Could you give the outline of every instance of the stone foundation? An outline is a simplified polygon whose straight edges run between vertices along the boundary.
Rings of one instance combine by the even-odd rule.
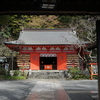
[[[28,77],[28,79],[63,79],[68,78],[68,75],[67,70],[39,70],[37,71],[29,70]]]

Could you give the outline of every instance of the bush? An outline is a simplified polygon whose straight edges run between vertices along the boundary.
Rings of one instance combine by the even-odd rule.
[[[22,72],[18,70],[16,70],[15,72],[14,70],[13,76],[22,76],[26,78],[27,78],[27,74],[24,72]]]
[[[74,79],[89,79],[89,77],[88,77],[84,74],[78,74],[80,75],[75,75]]]
[[[24,72],[25,73],[21,72],[20,76],[28,77],[26,76],[28,75]]]
[[[0,80],[3,80],[4,79],[4,75],[0,75]]]
[[[69,67],[68,73],[70,73],[72,77],[75,77],[75,75],[81,74],[81,70],[78,69],[80,68],[74,67],[70,68]]]
[[[6,70],[4,69],[0,69],[0,75],[6,75]]]
[[[0,75],[6,76],[5,75],[11,76],[10,75],[10,71],[8,69],[8,71],[4,69],[0,69]]]
[[[6,71],[5,69],[1,69],[3,70],[0,70],[0,80],[25,80],[27,76],[27,74],[22,72],[18,70],[14,71],[13,76],[11,76],[9,71]]]
[[[27,74],[24,72],[22,72],[18,70],[16,70],[15,72],[14,70],[13,76],[22,76],[27,77]]]
[[[22,72],[18,70],[15,70],[13,74],[13,76],[20,76],[20,75]]]
[[[70,75],[71,75],[73,79],[88,79],[88,78],[84,73],[83,75],[80,69],[76,67],[71,67],[73,68],[69,68],[68,73],[70,73]]]
[[[93,79],[98,79],[98,75],[93,75],[93,77],[92,75]]]

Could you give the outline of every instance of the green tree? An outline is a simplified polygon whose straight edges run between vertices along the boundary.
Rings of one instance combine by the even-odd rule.
[[[11,21],[8,26],[9,27],[11,28],[11,36],[15,39],[17,39],[19,35],[20,30],[21,31],[23,27],[25,27],[28,22],[29,22],[31,17],[27,15],[15,15],[11,16]]]
[[[4,16],[0,16],[0,32],[2,36],[2,37],[7,38],[11,37],[15,39],[17,39],[19,35],[20,30],[24,27],[25,27],[25,26],[30,20],[30,16],[26,15],[11,15],[13,16],[6,15],[2,15]]]
[[[4,26],[8,24],[11,20],[11,16],[7,15],[1,15],[0,18],[0,31],[2,28],[2,26]]]
[[[50,16],[43,15],[37,16],[33,15],[32,17],[31,15],[31,21],[28,23],[26,25],[27,28],[51,28],[49,29],[58,28],[59,27],[59,23],[61,23],[57,20],[57,16],[53,15],[48,15]]]
[[[24,27],[26,23],[30,21],[30,16],[26,15],[11,15],[13,16],[6,15],[2,15],[4,16],[0,16],[0,44],[1,42],[0,49],[0,55],[3,56],[9,56],[10,52],[9,49],[6,48],[3,44],[4,41],[11,41],[13,38],[14,40],[18,38],[20,30],[23,28],[21,27]]]
[[[72,28],[76,30],[78,32],[76,32],[79,37],[83,40],[90,41],[90,42],[94,42],[96,39],[96,30],[95,32],[96,26],[96,22],[95,24],[96,20],[99,20],[100,18],[100,16],[93,16],[87,15],[85,16],[59,16],[58,19],[61,23],[61,26],[64,28]]]

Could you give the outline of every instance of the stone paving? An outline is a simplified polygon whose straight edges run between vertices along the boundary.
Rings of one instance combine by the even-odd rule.
[[[65,91],[62,86],[59,82],[60,81],[54,80],[40,80],[42,81],[37,81],[36,85],[35,85],[31,91],[28,96],[25,100],[71,100]]]
[[[10,81],[8,80],[0,81],[0,100],[66,100],[71,98],[71,100],[95,100],[91,97],[93,96],[94,98],[94,96],[96,97],[98,93],[98,83],[97,85],[98,81],[96,80],[59,80],[43,79],[39,79],[37,80],[22,80]]]
[[[92,98],[94,97],[92,96],[97,96],[98,92],[98,83],[97,85],[98,81],[96,80],[68,80],[70,81],[66,80],[68,81],[62,80],[60,82],[62,85],[64,89],[67,93],[71,99],[72,100],[96,100]]]

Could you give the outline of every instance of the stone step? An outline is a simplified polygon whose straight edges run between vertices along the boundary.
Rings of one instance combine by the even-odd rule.
[[[67,70],[66,72],[64,71],[33,71],[29,72],[28,80],[29,79],[62,79],[67,78],[66,75],[67,77],[66,73],[67,75]]]

